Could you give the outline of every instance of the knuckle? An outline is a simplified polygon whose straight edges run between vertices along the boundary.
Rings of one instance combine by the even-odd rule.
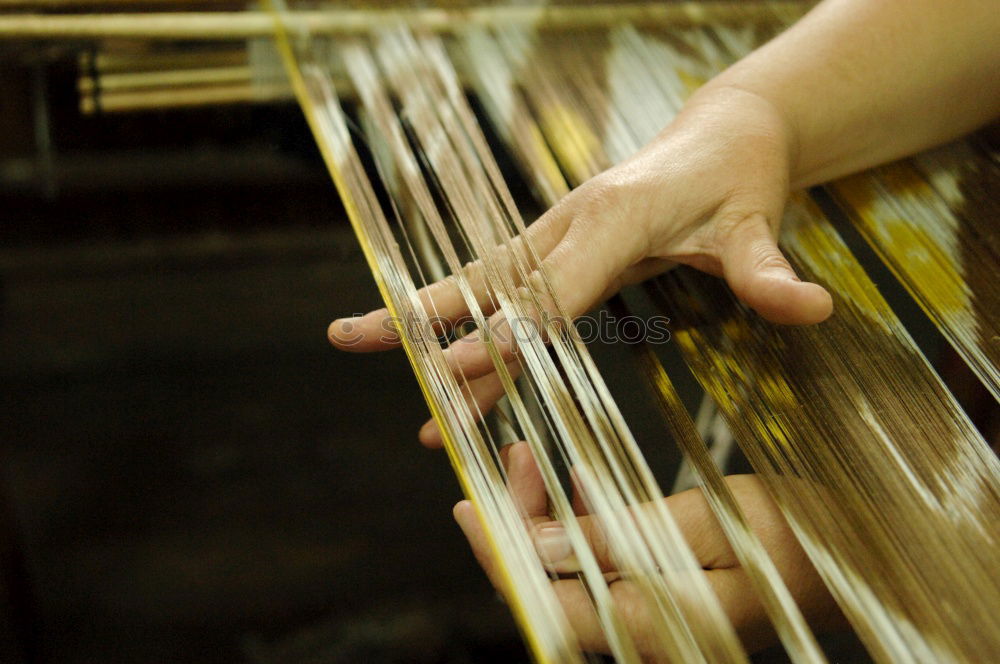
[[[715,215],[714,220],[714,225],[720,235],[726,236],[733,235],[759,219],[765,217],[761,213],[753,211],[752,207],[748,208],[743,205],[735,205],[730,201],[726,201]]]
[[[611,170],[597,176],[584,185],[580,190],[583,195],[581,209],[585,212],[595,212],[603,214],[616,212],[633,200],[636,192],[640,187],[629,174],[623,173],[616,170]]]
[[[759,242],[752,245],[749,249],[753,266],[756,271],[763,271],[777,269],[791,270],[791,266],[775,245]]]
[[[546,312],[551,313],[555,312],[557,307],[551,292],[551,283],[542,268],[529,273],[525,285],[518,289],[519,295],[533,317],[539,316]]]
[[[461,269],[461,274],[466,280],[471,282],[476,280],[482,274],[482,264],[479,260],[466,262]]]
[[[590,531],[585,533],[587,539],[591,546],[592,552],[597,560],[601,562],[603,566],[608,567],[613,566],[612,558],[609,543],[603,532],[595,521],[590,521],[588,530]]]
[[[456,274],[448,274],[439,282],[441,291],[450,291],[458,288],[458,278]],[[429,291],[427,294],[433,296],[433,293]]]

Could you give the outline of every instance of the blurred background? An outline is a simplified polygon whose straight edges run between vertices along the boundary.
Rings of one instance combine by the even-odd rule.
[[[93,84],[100,59],[87,45],[0,45],[0,535],[0,661],[17,664],[58,662],[443,663],[528,661],[514,625],[475,563],[449,513],[461,494],[443,454],[424,450],[415,439],[427,412],[402,353],[362,356],[335,353],[327,344],[324,331],[330,319],[379,307],[378,295],[300,112],[284,98],[251,104],[246,98],[215,105],[178,95],[168,104],[107,93],[104,102]],[[637,388],[627,349],[597,346],[594,353],[651,463],[668,487],[678,460],[644,391]],[[895,301],[929,356],[951,365],[942,343],[913,305],[897,295]],[[693,409],[701,396],[675,358],[665,358]],[[840,661],[865,661],[847,637],[827,644]],[[537,208],[506,164],[529,219]],[[960,377],[951,382],[967,405],[979,403]],[[786,661],[777,650],[754,658],[758,662]]]
[[[380,307],[377,291],[299,109],[291,103],[216,106],[122,113],[80,113],[74,58],[27,61],[8,51],[1,88],[0,207],[4,212],[0,255],[2,372],[2,489],[3,623],[0,662],[527,662],[515,625],[481,573],[450,514],[461,493],[443,454],[419,447],[415,433],[428,415],[403,353],[362,356],[334,352],[324,333],[331,318]],[[678,460],[644,396],[625,400],[638,435],[651,444],[650,461],[670,473]],[[635,393],[627,348],[596,348],[614,389]]]
[[[471,557],[449,511],[461,496],[444,455],[426,451],[415,440],[427,413],[403,354],[366,357],[335,353],[324,339],[329,319],[380,306],[377,293],[298,108],[288,103],[87,115],[79,112],[76,55],[12,47],[0,55],[0,345],[4,349],[0,377],[0,661],[5,662],[398,662],[520,661],[525,658],[515,628]]]

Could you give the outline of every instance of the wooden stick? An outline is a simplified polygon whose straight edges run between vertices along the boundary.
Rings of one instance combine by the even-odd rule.
[[[101,94],[96,101],[92,93],[81,97],[80,109],[83,114],[90,114],[97,112],[119,112],[236,104],[265,103],[292,99],[292,90],[287,84],[261,85],[243,83],[211,86],[173,87],[149,90],[123,91]]]
[[[88,51],[80,54],[81,70],[95,69],[103,74],[115,73],[236,66],[245,66],[248,62],[248,54],[245,46],[237,43],[226,46],[224,50],[207,51],[200,49],[171,52],[151,52],[147,50],[131,51],[101,51],[92,56]]]
[[[627,22],[642,26],[682,26],[772,20],[776,13],[802,13],[811,3],[789,0],[769,2],[699,2],[539,7],[508,6],[480,7],[460,10],[436,8],[396,10],[359,10],[347,9],[290,12],[286,18],[291,33],[340,34],[361,34],[402,21],[417,28],[443,32],[471,25],[525,24],[554,29],[583,28]],[[271,36],[274,31],[274,17],[262,12],[169,12],[145,14],[9,15],[0,17],[0,39],[85,39],[118,38],[217,40]]]
[[[109,92],[178,86],[213,85],[250,82],[254,76],[250,66],[238,66],[158,71],[147,71],[107,74],[99,75],[97,85],[90,75],[80,77],[77,88],[83,93],[89,93],[98,88],[102,94]]]

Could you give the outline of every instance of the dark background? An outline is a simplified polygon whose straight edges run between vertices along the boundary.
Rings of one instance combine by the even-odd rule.
[[[9,67],[2,78],[2,218],[0,345],[4,594],[2,661],[79,662],[516,661],[524,656],[514,626],[477,568],[449,514],[460,493],[444,456],[419,447],[415,432],[427,415],[403,355],[365,357],[336,353],[326,344],[325,326],[333,317],[378,307],[378,295],[300,115],[293,105],[83,117],[77,113],[71,65],[46,64],[41,88],[48,100],[52,168],[44,173],[35,135],[37,69]]]
[[[0,662],[525,662],[517,630],[470,555],[449,511],[461,495],[443,454],[423,450],[415,440],[426,410],[402,353],[363,357],[332,351],[324,330],[330,319],[379,307],[376,290],[298,109],[289,104],[83,116],[77,111],[75,59],[7,48],[0,56],[0,474]],[[626,348],[594,347],[595,355],[651,463],[668,487],[677,457],[637,380]],[[942,343],[913,305],[890,286],[888,294],[930,357],[942,357]],[[864,661],[849,638],[829,644],[836,661]],[[692,407],[699,398],[682,366],[671,370]],[[785,661],[779,651],[754,658],[760,662]],[[892,280],[870,263],[876,279]],[[863,260],[872,257],[853,239]]]

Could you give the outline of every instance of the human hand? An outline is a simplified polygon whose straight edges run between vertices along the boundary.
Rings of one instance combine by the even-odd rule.
[[[740,566],[725,535],[700,490],[695,489],[666,498],[666,503],[747,650],[756,651],[775,643],[776,635],[745,571]],[[753,531],[757,534],[807,620],[817,632],[841,627],[845,620],[773,501],[755,475],[739,475],[726,478]],[[543,481],[526,443],[518,443],[506,448],[501,455],[507,470],[510,491],[525,515],[526,527],[530,528],[540,555],[555,572],[573,573],[575,557],[560,524],[550,519]],[[552,581],[554,590],[584,650],[607,653],[609,648],[583,583],[575,578],[563,578]],[[627,623],[639,652],[649,661],[662,661],[662,654],[657,651],[659,640],[653,632],[650,611],[638,589],[625,578],[610,582],[610,591],[620,615],[628,617]],[[475,556],[499,592],[504,590],[484,533],[469,500],[457,503],[453,514],[470,543]],[[609,574],[617,569],[596,518],[579,515],[580,525],[600,566]],[[579,514],[586,512],[578,495],[574,497],[574,510]]]
[[[795,145],[793,134],[779,112],[761,97],[735,88],[719,87],[699,91],[674,121],[647,146],[621,164],[584,183],[538,219],[516,243],[528,241],[537,254],[566,315],[577,317],[627,284],[641,281],[681,263],[724,278],[738,297],[770,321],[788,324],[809,324],[824,320],[833,310],[830,295],[819,285],[799,281],[775,242],[787,193]],[[450,365],[469,381],[469,391],[484,413],[504,393],[485,345],[474,332],[445,351]],[[389,314],[383,308],[359,318],[335,320],[328,331],[331,342],[340,349],[365,352],[395,348],[400,342],[386,331]],[[492,310],[480,264],[474,261],[465,270],[488,321],[503,360],[513,362],[516,346],[502,313]],[[428,312],[451,322],[468,319],[469,310],[451,277],[421,290],[421,297]],[[431,421],[420,432],[421,441],[431,447],[442,444],[436,427]]]

